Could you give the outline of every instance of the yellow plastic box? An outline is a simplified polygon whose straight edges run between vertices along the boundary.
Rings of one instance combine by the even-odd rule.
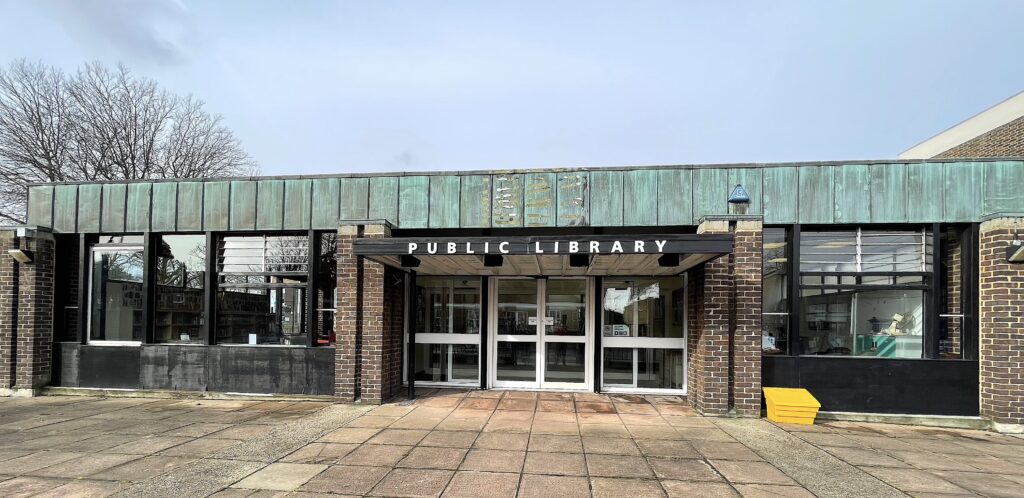
[[[763,388],[767,406],[768,419],[773,422],[812,425],[820,408],[820,404],[806,389],[796,388]]]

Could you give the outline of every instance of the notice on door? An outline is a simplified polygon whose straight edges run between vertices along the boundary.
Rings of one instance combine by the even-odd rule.
[[[537,324],[537,317],[531,317],[528,317],[528,325],[531,325],[536,326]]]
[[[614,325],[603,325],[603,336],[608,337],[629,337],[630,333],[629,326],[624,324],[618,324]]]

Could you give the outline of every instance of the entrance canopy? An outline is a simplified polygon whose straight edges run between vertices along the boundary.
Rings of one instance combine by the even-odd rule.
[[[528,275],[573,276],[629,275],[634,276],[676,275],[692,267],[732,251],[733,239],[731,234],[643,234],[639,235],[592,235],[489,237],[427,237],[360,239],[354,241],[353,252],[390,266],[412,270],[424,275]]]

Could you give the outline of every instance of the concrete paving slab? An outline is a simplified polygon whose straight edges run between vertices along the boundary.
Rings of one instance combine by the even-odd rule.
[[[273,463],[261,469],[232,485],[232,487],[250,489],[289,491],[294,490],[328,468],[325,464]]]

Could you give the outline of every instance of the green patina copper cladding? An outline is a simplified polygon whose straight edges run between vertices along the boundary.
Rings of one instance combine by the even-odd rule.
[[[388,220],[397,228],[469,228],[603,226],[693,226],[705,215],[728,214],[728,195],[736,184],[742,184],[751,195],[748,213],[763,214],[767,224],[816,224],[977,222],[985,213],[1024,213],[1024,161],[980,160],[965,162],[886,162],[691,167],[625,168],[376,176],[347,175],[338,177],[165,181],[40,185],[29,188],[28,224],[51,227],[61,233],[172,231],[225,231],[335,229],[339,220]]]

